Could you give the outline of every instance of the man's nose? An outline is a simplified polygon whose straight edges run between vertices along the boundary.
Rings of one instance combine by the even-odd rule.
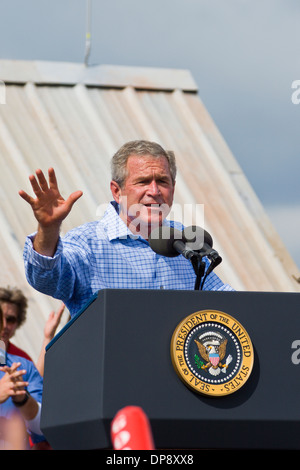
[[[159,188],[155,179],[154,178],[148,186],[148,190],[149,194],[153,195],[157,195],[161,193],[160,192]]]

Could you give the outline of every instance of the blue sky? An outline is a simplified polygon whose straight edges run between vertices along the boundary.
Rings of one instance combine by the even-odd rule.
[[[300,190],[299,186],[300,164],[300,104],[292,103],[292,83],[300,78],[300,1],[294,0],[92,0],[92,45],[89,64],[108,64],[180,68],[189,69],[198,85],[201,98],[245,173],[294,259],[300,268]],[[83,62],[85,53],[86,11],[87,0],[0,0],[1,14],[0,43],[0,58],[13,59]]]

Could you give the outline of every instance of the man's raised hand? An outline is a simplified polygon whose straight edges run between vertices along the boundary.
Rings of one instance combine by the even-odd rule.
[[[60,225],[70,212],[74,203],[83,195],[82,191],[75,191],[65,200],[60,193],[57,183],[55,172],[53,168],[49,168],[48,172],[49,180],[49,185],[43,173],[40,169],[36,170],[36,175],[30,175],[29,179],[34,193],[36,197],[32,197],[22,190],[19,191],[19,195],[31,206],[35,217],[38,222],[38,228],[37,233],[33,241],[33,248],[39,253],[43,255],[52,257],[54,255],[59,237]]]
[[[73,192],[66,200],[62,197],[58,188],[55,172],[53,168],[49,168],[48,172],[49,180],[49,185],[43,173],[40,169],[36,170],[36,175],[30,175],[29,178],[32,188],[36,198],[32,197],[22,190],[19,191],[19,195],[27,202],[31,205],[34,214],[41,227],[59,227],[71,210],[73,205],[82,195],[82,191]]]

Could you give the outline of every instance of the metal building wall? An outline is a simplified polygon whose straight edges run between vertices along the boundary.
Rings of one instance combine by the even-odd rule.
[[[18,195],[18,189],[30,190],[28,177],[37,167],[46,171],[51,165],[55,168],[61,192],[66,196],[79,188],[85,194],[76,204],[63,226],[63,233],[76,226],[99,217],[104,206],[110,199],[110,157],[124,142],[140,138],[155,141],[176,153],[178,169],[175,203],[178,207],[191,206],[196,217],[195,208],[204,205],[205,228],[212,234],[215,246],[224,259],[216,271],[224,281],[230,283],[236,290],[299,292],[299,271],[276,233],[238,163],[228,148],[200,99],[196,84],[188,71],[174,70],[103,66],[87,68],[79,64],[63,64],[38,62],[0,61],[0,79],[5,82],[6,104],[0,105],[0,221],[1,225],[0,238],[2,261],[0,285],[19,286],[30,299],[26,324],[17,332],[15,343],[22,347],[36,360],[41,345],[44,323],[51,309],[57,308],[58,302],[33,290],[27,283],[24,275],[22,252],[26,235],[36,230],[36,224],[29,207]]]

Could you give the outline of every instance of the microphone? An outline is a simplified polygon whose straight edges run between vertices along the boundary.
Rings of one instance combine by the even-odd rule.
[[[217,266],[223,261],[218,252],[212,248],[213,242],[211,235],[201,227],[195,226],[186,227],[182,231],[169,226],[160,226],[151,231],[148,241],[153,251],[160,255],[168,257],[174,257],[181,254],[192,263],[196,275],[195,290],[199,289],[201,277],[204,276],[201,285],[201,290],[207,277],[213,270]],[[203,256],[209,258],[210,264],[205,273],[205,264],[202,260]]]
[[[214,266],[221,263],[222,259],[216,250],[212,249],[213,243],[211,235],[201,227],[195,226],[186,227],[182,231],[169,226],[159,226],[151,232],[148,240],[151,248],[158,254],[168,257],[174,257],[180,254],[190,260],[194,256],[198,254],[202,256],[207,256],[210,260],[214,262]]]
[[[168,257],[175,257],[181,254],[185,257],[190,260],[196,254],[186,243],[182,231],[169,226],[159,226],[153,230],[150,234],[148,239],[150,246],[154,252],[160,255]]]
[[[113,448],[116,450],[153,450],[155,449],[151,430],[148,418],[142,409],[136,406],[127,406],[119,411],[114,418],[111,424],[111,437]]]

